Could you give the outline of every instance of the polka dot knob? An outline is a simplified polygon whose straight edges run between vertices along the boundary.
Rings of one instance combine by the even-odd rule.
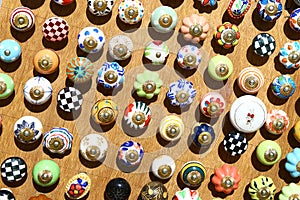
[[[95,27],[87,27],[83,29],[82,29],[78,35],[78,44],[81,50],[82,50],[87,53],[96,53],[100,51],[103,47],[105,43],[105,38],[104,34],[99,28]]]
[[[0,44],[0,58],[3,62],[7,63],[11,63],[19,59],[21,55],[22,51],[21,52],[21,47],[17,41],[10,39],[5,39],[7,40],[3,40]]]

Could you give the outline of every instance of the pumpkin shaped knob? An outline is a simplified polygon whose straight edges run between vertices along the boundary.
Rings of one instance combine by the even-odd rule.
[[[288,153],[286,157],[285,169],[291,174],[291,176],[295,178],[300,177],[300,148],[294,148],[292,152]]]
[[[207,32],[209,31],[209,25],[206,18],[202,16],[196,14],[192,14],[192,15],[183,19],[182,25],[180,29],[183,34],[185,40],[190,41],[193,43],[198,43],[203,40],[205,40],[207,36]]]
[[[287,129],[289,125],[289,119],[287,115],[284,111],[275,109],[273,109],[268,112],[266,120],[265,127],[268,131],[269,132],[276,135],[284,133]]]
[[[234,24],[229,23],[231,22],[226,22],[217,27],[217,31],[214,34],[215,39],[216,39],[218,44],[224,48],[226,49],[230,49],[232,47],[237,45],[240,37],[240,33],[238,27]]]
[[[300,200],[300,185],[298,185],[294,183],[290,183],[289,185],[283,187],[282,190],[282,191],[279,196],[279,200]]]
[[[195,123],[192,129],[191,137],[194,144],[198,147],[207,146],[211,145],[215,138],[215,133],[213,128],[210,124],[202,122],[198,123]]]
[[[279,57],[279,61],[283,64],[285,68],[289,69],[291,68],[298,69],[300,65],[300,43],[296,41],[290,43],[289,42],[284,44],[284,45],[280,50]]]
[[[296,89],[296,85],[294,80],[291,76],[287,75],[282,75],[275,77],[275,78],[272,83],[272,86],[271,84],[273,94],[279,98],[283,99],[287,99],[290,97],[294,94]]]
[[[250,185],[248,191],[250,195],[253,200],[270,200],[274,199],[275,192],[276,190],[276,186],[275,186],[273,181],[270,177],[260,176],[251,180]]]
[[[289,20],[289,24],[292,29],[298,32],[300,31],[300,8],[298,8],[294,10],[290,15]]]

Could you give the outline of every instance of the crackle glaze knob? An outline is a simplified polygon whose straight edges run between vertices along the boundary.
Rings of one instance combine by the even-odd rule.
[[[30,197],[29,200],[52,200],[52,199],[43,194],[38,194],[40,195]]]
[[[264,83],[264,77],[261,71],[255,67],[249,67],[242,69],[243,70],[239,73],[238,80],[238,85],[243,92],[250,94],[254,94],[256,93],[263,87]]]
[[[193,143],[194,144],[198,147],[210,146],[213,142],[215,138],[215,133],[213,128],[210,124],[202,122],[198,123],[195,123],[192,129],[191,136]]]
[[[250,194],[252,200],[273,200],[275,195],[276,187],[273,181],[270,177],[263,176],[259,176],[251,180],[250,185],[248,189],[248,193]]]
[[[105,38],[104,34],[99,28],[95,27],[86,27],[79,32],[78,37],[78,45],[81,50],[87,53],[98,53],[103,47],[105,43]]]
[[[300,65],[300,43],[296,41],[292,42],[289,42],[284,44],[284,47],[280,49],[279,56],[279,61],[283,64],[286,69],[292,69],[290,68],[298,69]]]
[[[186,163],[185,163],[181,169],[179,175],[182,182],[186,185],[190,187],[199,187],[205,178],[207,173],[205,168],[203,164],[197,161],[190,161]]]
[[[43,146],[48,149],[51,153],[63,154],[67,151],[71,150],[72,145],[73,135],[65,128],[52,128],[50,131],[44,134]]]
[[[107,200],[128,200],[129,197],[131,192],[131,188],[130,185],[125,179],[121,178],[115,178],[111,180],[110,180],[106,186],[105,192],[105,196]]]
[[[221,94],[216,92],[209,92],[202,97],[200,104],[200,109],[202,113],[206,116],[211,118],[215,118],[221,115],[226,107],[226,103],[225,100]]]
[[[293,135],[296,140],[300,143],[300,121],[296,122],[295,126],[293,128]]]
[[[42,32],[45,39],[51,42],[60,42],[67,38],[67,37],[69,33],[69,26],[67,22],[67,21],[62,18],[58,17],[51,17],[45,21],[42,27]]]
[[[217,26],[217,30],[214,34],[215,39],[216,39],[218,44],[224,48],[226,49],[230,49],[230,48],[235,46],[238,44],[240,37],[240,33],[238,27],[234,24],[229,23],[231,22],[226,22],[221,25]]]
[[[231,61],[227,56],[221,55],[217,55],[213,57],[212,57],[209,62],[208,65],[208,73],[212,79],[216,80],[217,81],[223,81],[229,78],[234,70],[233,65]]]
[[[166,63],[168,57],[170,52],[169,48],[166,43],[160,40],[155,40],[147,44],[146,48],[145,46],[144,56],[146,60],[147,61],[152,64],[155,65],[162,65]]]
[[[104,136],[103,136],[99,134],[88,134],[81,139],[80,146],[80,152],[83,158],[84,158],[89,161],[102,161],[106,156],[108,149],[108,143]]]
[[[168,193],[166,187],[161,183],[156,181],[152,181],[143,186],[143,188],[142,188],[139,196],[139,200],[168,200]]]
[[[300,198],[300,185],[299,185],[295,183],[290,183],[289,185],[285,186],[284,185],[279,196],[279,200],[299,200]]]
[[[66,68],[66,74],[69,80],[70,80],[75,83],[84,83],[88,81],[93,77],[94,71],[94,66],[92,62],[87,58],[83,57],[75,57],[68,62]]]
[[[234,133],[228,133],[230,134],[226,135],[223,141],[223,145],[226,152],[227,152],[232,156],[239,156],[243,154],[247,150],[248,146],[248,141],[246,137],[237,132],[232,132]]]
[[[271,85],[272,91],[274,95],[282,99],[287,99],[292,96],[295,92],[296,88],[296,85],[294,80],[291,76],[287,75],[282,75],[275,77]]]
[[[276,48],[276,44],[275,40],[273,36],[267,33],[261,33],[257,35],[256,35],[253,40],[252,43],[252,47],[254,51],[254,53],[258,55],[259,56],[263,57],[265,56],[269,56],[274,52]]]
[[[91,180],[89,176],[85,173],[80,173],[70,178],[66,186],[65,191],[66,196],[70,199],[77,200],[81,199],[88,195],[89,192],[91,187]]]
[[[14,82],[12,78],[8,75],[3,73],[0,73],[0,100],[5,99],[6,99],[13,94],[14,90]]]
[[[179,140],[181,137],[184,131],[184,124],[180,117],[179,117],[175,115],[170,115],[163,118],[160,123],[159,130],[160,136],[165,140],[170,142]]]
[[[228,14],[234,19],[238,19],[243,17],[248,11],[251,5],[251,0],[230,0],[229,5],[227,9]]]
[[[114,0],[88,0],[88,8],[91,13],[97,16],[105,16],[111,13],[114,5]]]
[[[136,102],[134,102],[128,105],[124,113],[124,119],[128,126],[135,129],[141,129],[146,128],[149,124],[151,120],[151,111],[149,107],[144,103],[140,101]]]
[[[198,43],[203,40],[205,40],[210,27],[209,26],[207,19],[203,16],[198,15],[196,14],[192,14],[191,16],[183,18],[182,25],[180,29],[180,30],[183,35],[183,36],[186,41],[190,41],[193,43]]]
[[[82,98],[83,98],[81,92],[77,89],[73,87],[67,87],[60,90],[57,96],[57,100],[59,108],[65,112],[69,112],[76,111],[80,109],[83,101]]]
[[[115,102],[114,102],[111,100],[100,100],[96,102],[92,108],[91,113],[93,120],[97,123],[101,125],[108,125],[114,123],[118,115],[118,107]]]
[[[68,5],[72,3],[73,3],[74,0],[53,0],[54,2],[60,5],[64,5],[62,6],[67,5]]]
[[[272,22],[276,20],[281,16],[282,12],[282,5],[280,1],[281,0],[259,0],[259,1],[257,4],[257,9],[258,13],[263,20],[268,22]]]
[[[274,141],[268,140],[264,140],[266,141],[263,141],[257,146],[256,151],[256,155],[258,159],[263,165],[268,165],[266,166],[273,165],[278,162],[281,158],[281,156],[282,152],[280,147],[279,144]]]
[[[111,57],[116,60],[125,60],[129,58],[131,56],[134,49],[132,48],[134,48],[132,40],[127,36],[125,35],[117,35],[110,39],[108,46],[108,52]]]
[[[102,85],[104,88],[109,89],[113,89],[119,87],[124,81],[124,68],[123,68],[116,62],[105,62],[99,70],[98,69],[97,84],[98,84]]]
[[[162,33],[167,33],[173,31],[173,30],[177,24],[178,20],[178,17],[175,10],[173,8],[166,6],[160,6],[153,11],[151,15],[151,25],[157,32]]]
[[[14,195],[12,191],[10,189],[6,188],[1,188],[0,191],[0,197],[3,198],[5,199],[3,200],[16,200]]]
[[[285,132],[289,126],[289,118],[286,113],[282,110],[272,109],[267,114],[267,116],[265,126],[266,130],[271,133],[276,135],[281,134]]]
[[[195,69],[197,69],[202,59],[201,51],[199,50],[197,46],[191,45],[186,45],[182,47],[181,47],[179,51],[178,50],[177,59],[178,65],[184,69],[190,70]]]
[[[173,174],[175,170],[176,166],[175,162],[173,158],[167,155],[162,155],[154,159],[151,166],[151,170],[152,172],[157,178],[162,179],[169,179]]]
[[[7,40],[3,40],[0,44],[0,57],[1,61],[5,62],[6,63],[11,63],[19,59],[22,53],[20,44],[16,41],[11,39],[5,39]]]
[[[300,8],[298,8],[294,10],[290,15],[289,20],[289,24],[292,29],[297,32],[299,32],[300,30]]]
[[[58,165],[55,161],[51,160],[42,160],[38,162],[37,162],[33,168],[32,172],[32,176],[35,183],[40,186],[43,187],[48,187],[54,185],[59,180],[60,174],[60,169]]]
[[[290,152],[286,155],[286,159],[285,168],[290,174],[293,178],[295,178],[300,177],[300,148],[297,147],[293,149],[294,150]]]
[[[17,183],[27,177],[27,165],[25,161],[22,158],[18,157],[9,157],[2,162],[1,167],[1,172],[2,180],[11,183]]]
[[[26,7],[18,7],[13,10],[10,16],[10,21],[11,27],[18,31],[27,31],[33,28],[35,21],[35,17],[31,9],[30,9]]]
[[[14,135],[17,140],[21,142],[26,144],[31,143],[38,141],[41,137],[43,133],[43,127],[41,122],[38,118],[31,116],[24,116],[17,120],[14,125]]]
[[[201,198],[199,196],[199,192],[196,190],[192,190],[187,187],[180,191],[177,191],[173,199],[174,200],[201,200]]]
[[[51,84],[46,78],[37,76],[30,79],[25,83],[23,91],[25,99],[30,103],[34,105],[41,105],[47,102],[48,102],[52,95],[52,88]]]
[[[51,74],[58,70],[59,65],[60,61],[59,57],[56,53],[56,52],[50,49],[45,49],[38,51],[35,55],[33,61],[35,71],[36,71],[41,74],[45,74],[46,75]]]
[[[144,154],[144,152],[143,148],[141,144],[133,141],[125,141],[120,147],[118,153],[118,159],[120,163],[127,167],[131,167],[138,166],[141,162],[143,158]]]
[[[121,20],[122,21],[127,24],[135,24],[139,23],[142,19],[144,15],[144,8],[142,2],[138,0],[122,0],[118,8],[119,17]]]

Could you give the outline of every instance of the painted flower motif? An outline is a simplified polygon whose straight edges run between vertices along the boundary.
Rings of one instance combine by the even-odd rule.
[[[273,80],[272,85],[272,90],[275,96],[278,96],[279,98],[286,99],[292,96],[294,93],[296,89],[296,85],[293,79],[288,75],[280,75]]]
[[[71,199],[80,199],[87,195],[88,191],[89,192],[91,184],[91,180],[87,174],[83,173],[79,173],[71,178],[68,182],[66,188],[66,192],[67,196]]]
[[[279,196],[279,200],[287,200],[296,199],[300,199],[300,185],[298,185],[294,183],[290,183],[289,185],[283,187],[282,190],[282,191]]]
[[[288,153],[286,157],[285,169],[291,174],[291,176],[295,178],[300,177],[300,148],[295,148],[292,152]]]
[[[101,85],[103,85],[104,88],[110,89],[119,87],[124,81],[124,68],[123,68],[116,62],[105,62],[101,68],[98,71],[97,83]]]
[[[35,122],[28,123],[26,120],[23,120],[21,124],[17,124],[17,128],[14,132],[14,133],[18,140],[24,140],[21,137],[21,133],[25,130],[27,129],[28,130],[33,132],[34,134],[33,140],[40,137],[37,137],[37,135],[39,135],[40,130],[35,129]]]
[[[227,9],[228,13],[232,18],[237,19],[242,17],[246,14],[249,9],[251,5],[251,1],[249,0],[231,0]]]
[[[139,143],[132,141],[127,141],[121,145],[119,150],[118,153],[118,158],[121,162],[123,164],[128,167],[136,166],[140,164],[142,160],[144,155],[144,151],[142,145]]]
[[[268,112],[265,126],[268,131],[273,134],[281,134],[285,132],[289,126],[289,119],[287,115],[284,111],[275,109],[273,109]]]
[[[196,190],[192,190],[188,188],[184,188],[183,190],[176,192],[176,193],[173,200],[201,200],[201,198],[199,196],[199,192]]]
[[[217,27],[217,31],[214,33],[214,37],[216,38],[218,44],[226,49],[228,49],[232,47],[237,45],[240,37],[240,33],[238,27],[235,25],[230,23],[230,22],[226,22]]]
[[[280,49],[279,58],[280,62],[288,69],[293,68],[298,69],[300,65],[300,43],[296,41],[295,41],[291,43],[285,43],[284,47]]]
[[[196,14],[192,14],[192,15],[183,19],[183,23],[180,29],[183,34],[185,40],[190,41],[194,43],[198,43],[202,40],[205,40],[207,36],[207,32],[209,31],[209,25],[206,18],[202,16]]]
[[[210,99],[204,102],[203,112],[204,112],[203,114],[207,116],[211,116],[211,113],[208,112],[208,108],[210,105],[211,104],[217,104],[219,108],[219,109],[218,113],[213,114],[216,115],[218,115],[222,113],[224,110],[225,105],[223,101],[219,98],[217,98],[211,97]]]
[[[276,187],[273,181],[270,177],[260,176],[259,177],[252,179],[249,187],[248,192],[253,200],[262,200],[260,199],[267,200],[273,200],[275,195]]]
[[[257,5],[257,9],[259,14],[262,18],[263,20],[271,22],[276,20],[281,16],[282,12],[282,5],[280,1],[281,0],[260,0]],[[272,10],[268,8],[270,4],[274,6]],[[276,10],[276,14],[275,12]]]
[[[300,31],[300,26],[297,22],[299,17],[300,17],[300,8],[298,8],[294,10],[290,15],[289,20],[289,24],[292,29],[296,31]]]

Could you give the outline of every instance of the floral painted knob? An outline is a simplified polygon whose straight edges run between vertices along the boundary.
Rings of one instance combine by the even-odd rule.
[[[246,137],[237,132],[233,132],[225,136],[224,141],[223,139],[223,144],[225,151],[227,151],[230,155],[234,156],[238,156],[241,155],[247,150],[248,146],[248,142]]]
[[[154,72],[147,70],[140,74],[137,74],[134,84],[134,89],[135,89],[138,96],[141,97],[148,99],[150,99],[154,97],[154,95],[158,95],[160,93],[160,89],[163,84],[162,80],[159,78],[159,74],[156,72]]]
[[[220,168],[215,169],[214,174],[214,175],[212,178],[212,182],[215,186],[216,191],[218,192],[222,192],[226,194],[230,194],[230,193],[238,188],[238,185],[241,180],[241,176],[239,175],[238,170],[236,167],[227,165],[228,164],[225,164]]]
[[[16,41],[11,39],[5,39],[7,40],[3,40],[0,44],[0,57],[1,61],[5,62],[6,63],[11,63],[19,59],[22,53],[20,44]]]
[[[263,141],[257,146],[256,151],[256,155],[258,159],[263,165],[268,165],[266,166],[273,165],[278,162],[281,158],[281,154],[282,154],[279,144],[274,141],[268,140],[264,140],[266,141]]]
[[[149,43],[148,43],[145,49],[144,54],[145,59],[150,63],[151,63],[154,65],[162,65],[166,63],[170,51],[168,45],[167,47],[166,43],[160,40],[155,40]]]
[[[184,124],[180,117],[179,117],[175,115],[170,115],[163,118],[160,123],[159,130],[160,136],[165,140],[170,142],[179,140],[181,137],[184,131]]]
[[[110,39],[108,46],[108,52],[111,57],[116,60],[125,60],[129,58],[131,56],[134,49],[132,48],[134,48],[132,40],[127,36],[123,35],[117,35]]]
[[[131,188],[129,182],[122,178],[115,178],[111,180],[110,180],[106,186],[105,192],[105,196],[107,200],[128,200],[129,197],[131,192]]]
[[[67,5],[68,5],[72,3],[73,3],[74,0],[53,0],[54,2],[60,5],[64,5],[62,6]]]
[[[177,191],[173,199],[174,200],[201,200],[201,198],[199,196],[199,192],[196,190],[192,190],[188,188],[184,188],[183,190],[179,191]]]
[[[300,148],[297,147],[293,149],[293,151],[287,154],[286,157],[285,169],[290,173],[293,178],[295,178],[300,177]]]
[[[173,31],[173,30],[177,24],[178,20],[178,17],[175,10],[173,8],[166,6],[160,6],[153,11],[151,15],[151,24],[154,29],[158,32],[163,33],[167,33]]]
[[[23,180],[27,177],[27,165],[25,161],[22,158],[18,157],[9,157],[2,162],[1,167],[1,172],[2,180],[6,182],[13,183],[17,183]]]
[[[52,88],[51,84],[46,78],[37,76],[30,79],[25,83],[23,91],[25,99],[30,103],[34,105],[41,105],[47,102],[48,102],[52,95]]]
[[[73,135],[65,128],[52,128],[50,131],[44,134],[43,146],[48,149],[51,153],[63,154],[67,151],[71,150],[72,145]]]
[[[108,143],[106,139],[102,135],[98,134],[88,134],[81,139],[80,146],[80,152],[83,158],[84,158],[89,161],[102,161],[106,156],[108,149]]]
[[[285,68],[289,69],[291,68],[298,69],[300,65],[300,43],[296,41],[289,43],[285,43],[284,47],[280,49],[279,56],[279,61],[283,64]]]
[[[176,166],[175,162],[173,158],[167,155],[162,155],[154,159],[151,166],[151,170],[152,172],[157,178],[162,179],[168,179],[172,176],[175,171]]]
[[[66,72],[68,79],[75,83],[84,83],[90,80],[92,77],[94,73],[94,66],[92,62],[88,59],[84,57],[75,57],[68,62],[66,68]]]
[[[141,129],[146,128],[149,124],[151,120],[151,111],[149,107],[144,103],[140,101],[136,102],[134,102],[128,105],[124,113],[124,119],[128,125],[132,128],[137,129]]]
[[[282,99],[286,99],[290,97],[294,94],[296,89],[296,85],[293,79],[293,78],[288,75],[279,75],[281,76],[277,76],[273,81],[271,85],[272,91],[274,95]]]
[[[282,12],[282,5],[280,1],[281,0],[270,0],[264,1],[266,0],[260,0],[257,5],[257,10],[261,18],[265,21],[271,22],[276,20],[281,16]]]
[[[279,196],[279,200],[299,200],[300,198],[300,185],[298,185],[294,183],[290,183],[289,185],[283,187]]]
[[[210,146],[213,142],[215,138],[215,133],[213,128],[210,124],[202,122],[198,123],[195,123],[192,129],[191,136],[193,142],[197,147],[201,147]]]
[[[191,45],[185,45],[178,51],[177,58],[178,65],[184,69],[190,70],[193,69],[197,69],[202,59],[202,56],[200,51],[197,46]]]
[[[216,80],[217,81],[223,81],[229,78],[234,70],[233,65],[230,59],[226,56],[221,55],[217,55],[213,57],[212,57],[209,62],[208,65],[208,73],[212,79]]]
[[[82,50],[87,53],[96,53],[100,51],[103,47],[105,43],[105,38],[104,34],[99,28],[95,27],[86,27],[79,32],[78,37],[78,45],[80,48]]]
[[[230,0],[229,5],[227,9],[227,11],[231,18],[238,19],[244,16],[248,11],[251,5],[251,0]]]
[[[5,198],[5,197],[9,200],[16,200],[14,195],[12,191],[10,189],[6,188],[1,188],[0,191],[0,197],[4,197]],[[7,199],[3,199],[5,200]]]
[[[11,27],[18,31],[27,31],[33,28],[35,21],[35,17],[31,9],[30,9],[26,7],[18,7],[13,10],[10,16],[10,21]]]
[[[35,55],[33,60],[34,68],[37,72],[41,74],[45,74],[45,75],[54,73],[58,69],[60,61],[59,57],[56,53],[56,52],[50,49],[45,49],[38,51]]]
[[[175,106],[179,106],[182,108],[191,104],[196,95],[196,91],[193,87],[193,83],[185,80],[184,79],[180,79],[176,82],[174,82],[170,84],[169,89],[167,93],[167,97],[168,97],[171,103],[171,105]]]
[[[183,35],[185,40],[190,41],[193,43],[198,43],[201,41],[206,39],[208,31],[209,31],[209,25],[207,20],[205,17],[195,14],[190,15],[192,16],[186,17],[184,18],[180,30]]]
[[[293,132],[293,134],[295,139],[300,143],[300,121],[298,121],[295,125],[293,129],[294,134]]]
[[[65,192],[66,196],[70,199],[78,200],[84,198],[89,193],[91,186],[91,180],[89,176],[85,173],[79,173],[71,178],[67,183],[65,190]]]
[[[32,175],[33,179],[36,184],[42,187],[48,187],[54,185],[59,180],[60,174],[60,169],[58,165],[55,161],[51,160],[42,160],[37,163],[36,163],[34,167],[33,166]]]
[[[237,45],[240,37],[240,33],[238,28],[236,25],[229,23],[231,22],[226,22],[217,27],[217,31],[214,34],[215,39],[216,39],[218,44],[223,47],[223,48],[228,49],[232,47]]]
[[[65,112],[71,112],[76,111],[80,109],[83,101],[82,98],[83,98],[81,92],[75,88],[73,87],[66,87],[59,91],[58,95],[57,96],[57,100],[59,108]]]
[[[242,69],[243,70],[239,73],[238,80],[238,84],[241,90],[246,93],[250,94],[254,94],[256,93],[263,87],[264,83],[264,77],[261,71],[255,67],[249,67]]]
[[[43,35],[45,39],[51,42],[59,42],[67,38],[67,37],[69,33],[69,26],[67,22],[63,19],[59,17],[53,17],[46,20],[43,25],[42,28]]]
[[[124,81],[124,68],[123,68],[116,62],[105,62],[102,66],[98,71],[97,84],[99,84],[108,89],[113,89],[119,87]]]
[[[142,19],[144,15],[144,8],[142,2],[138,0],[122,0],[118,8],[119,17],[121,20],[122,21],[127,24],[135,24],[139,23]]]
[[[127,167],[131,167],[138,166],[141,162],[143,158],[144,154],[144,152],[143,148],[141,144],[133,141],[127,141],[121,145],[118,152],[118,159],[120,162],[122,164]]]
[[[43,127],[41,122],[38,118],[31,116],[24,116],[17,120],[14,125],[14,135],[17,140],[21,142],[26,144],[31,143],[38,141],[41,137],[43,133]]]
[[[142,188],[139,196],[139,200],[168,200],[168,193],[166,187],[161,183],[156,181],[152,181],[143,186],[143,188]]]
[[[114,123],[118,115],[118,106],[111,100],[100,100],[96,102],[92,108],[91,113],[93,120],[97,123],[101,125],[108,125]]]
[[[270,56],[275,50],[276,46],[276,44],[275,40],[273,36],[267,33],[261,33],[254,37],[254,38],[252,42],[252,47],[254,51],[254,53],[262,57],[266,56]]]
[[[216,92],[209,92],[202,97],[200,104],[200,109],[203,114],[208,117],[213,118],[220,116],[226,107],[226,103],[225,100],[221,94]]]
[[[3,73],[0,73],[0,100],[5,99],[12,95],[14,91],[14,82],[12,78],[8,75]]]
[[[185,163],[180,171],[180,173],[179,175],[182,182],[186,185],[190,187],[199,187],[205,178],[207,173],[205,168],[203,164],[197,161],[190,161],[186,163]]]
[[[111,13],[114,5],[114,0],[88,0],[88,8],[91,13],[97,16],[105,16]]]
[[[209,6],[213,7],[217,4],[217,0],[197,0],[200,1],[201,5],[205,6]]]
[[[282,110],[272,109],[267,114],[267,116],[265,126],[266,130],[271,133],[276,135],[281,134],[285,132],[289,126],[289,118],[286,113]]]
[[[294,10],[290,15],[289,20],[289,24],[291,28],[295,31],[299,32],[300,30],[300,8],[298,8]]]
[[[53,200],[51,199],[45,195],[44,194],[40,194],[36,196],[32,196],[28,199],[31,200]]]
[[[250,185],[248,189],[248,193],[250,194],[252,200],[273,200],[275,195],[276,187],[273,181],[270,177],[260,176],[251,180]]]

